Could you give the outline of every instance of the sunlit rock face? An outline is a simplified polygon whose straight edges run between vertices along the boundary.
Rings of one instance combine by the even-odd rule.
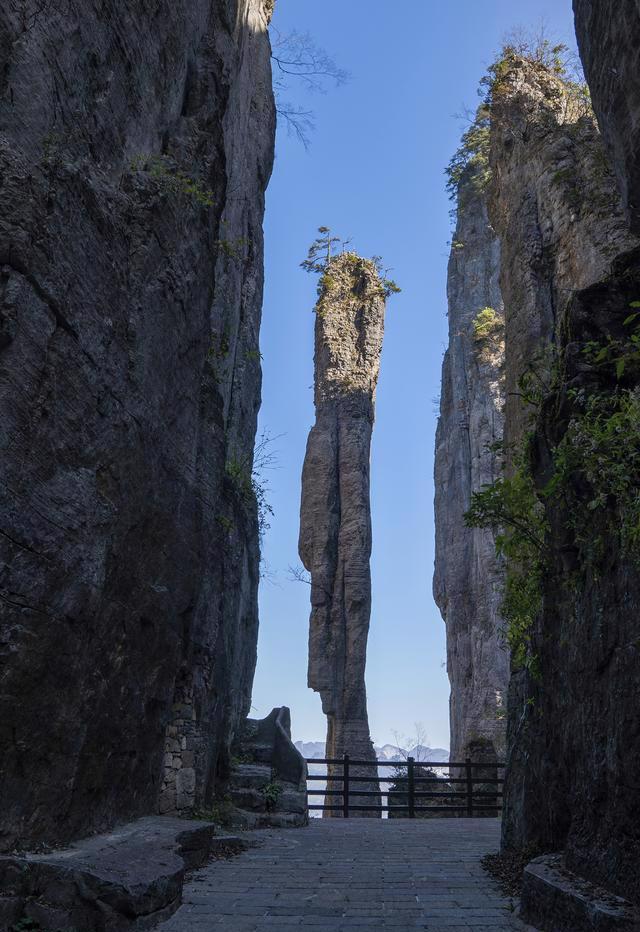
[[[513,669],[509,698],[508,762],[503,839],[506,846],[536,845],[549,852],[565,851],[568,868],[636,902],[640,900],[637,865],[640,854],[640,824],[628,775],[639,771],[640,753],[637,697],[640,686],[636,623],[640,602],[638,568],[621,549],[619,536],[596,511],[586,533],[577,536],[565,497],[545,497],[543,491],[554,474],[554,450],[565,435],[582,391],[616,391],[620,387],[612,375],[588,360],[584,343],[623,337],[630,304],[640,292],[638,241],[630,234],[620,197],[594,118],[573,105],[561,81],[540,66],[515,59],[493,91],[490,216],[501,243],[501,288],[505,306],[507,391],[505,436],[516,448],[532,430],[531,462],[549,525],[542,592],[543,606],[532,631],[532,648],[539,674],[523,669]],[[526,406],[518,390],[519,377],[532,365],[541,381],[543,403],[536,409]],[[577,476],[567,490],[588,502],[588,490]]]
[[[620,186],[624,204],[629,213],[634,230],[640,233],[640,11],[637,0],[573,0],[579,46],[597,117]]]
[[[374,398],[378,378],[384,330],[385,302],[384,288],[374,263],[348,252],[331,260],[321,281],[321,293],[316,309],[315,338],[315,394],[316,422],[309,436],[303,471],[299,554],[312,579],[308,685],[319,693],[328,722],[326,752],[328,758],[340,758],[347,752],[353,759],[376,760],[368,725],[365,679],[366,652],[371,610],[370,560],[372,541],[370,501],[370,452],[374,415]],[[377,791],[377,783],[360,785],[363,790]],[[342,799],[332,796],[328,801],[338,806]]]
[[[494,535],[490,531],[467,528],[464,516],[470,505],[472,493],[495,481],[501,475],[501,456],[496,447],[503,435],[504,381],[504,317],[499,282],[500,246],[488,220],[486,195],[477,172],[469,169],[460,184],[456,227],[449,266],[448,289],[449,344],[444,358],[435,463],[435,508],[436,548],[434,595],[447,627],[447,664],[451,687],[450,710],[451,760],[464,761],[472,744],[481,738],[490,743],[500,760],[504,759],[506,730],[506,697],[509,675],[509,659],[499,610],[502,597],[502,569],[497,560]]]
[[[35,841],[59,842],[143,813],[185,810],[210,799],[236,724],[249,708],[257,635],[258,527],[249,479],[261,380],[258,345],[263,280],[261,222],[272,161],[275,123],[266,17],[261,0],[179,0],[163,4],[101,3],[52,0],[37,5],[3,4],[0,14],[0,187],[0,415],[2,526],[0,541],[1,632],[0,637],[0,848]]]

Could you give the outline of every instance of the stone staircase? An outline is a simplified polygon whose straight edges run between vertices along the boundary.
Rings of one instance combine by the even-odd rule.
[[[304,760],[291,741],[289,709],[284,708],[276,709],[264,720],[247,720],[234,746],[229,781],[229,793],[234,809],[232,824],[243,829],[299,827],[308,823],[306,789],[307,768]]]

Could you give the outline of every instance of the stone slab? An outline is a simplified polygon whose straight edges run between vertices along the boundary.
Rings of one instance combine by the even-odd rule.
[[[83,840],[65,849],[42,854],[0,856],[0,932],[11,928],[17,917],[36,921],[44,932],[71,929],[83,932],[120,932],[149,929],[171,916],[180,905],[186,871],[201,867],[218,847],[227,848],[232,840],[242,845],[242,841],[225,836],[214,836],[214,824],[207,822],[148,816],[104,834]]]
[[[640,914],[626,901],[583,879],[565,868],[560,855],[548,855],[536,859],[525,869],[521,911],[523,920],[532,924],[544,932],[576,932],[580,930],[599,932],[640,932]]]

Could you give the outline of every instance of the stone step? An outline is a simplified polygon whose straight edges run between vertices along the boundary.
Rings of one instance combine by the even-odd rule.
[[[256,742],[243,742],[240,746],[240,752],[242,755],[250,758],[253,763],[260,763],[271,764],[273,757],[273,748],[272,744]]]
[[[269,812],[271,813],[253,811],[236,808],[233,821],[234,827],[244,830],[250,830],[266,828],[295,828],[304,827],[307,823],[307,816],[299,814],[289,813]]]
[[[306,814],[307,808],[306,793],[291,785],[284,784],[276,802],[272,806],[272,812],[287,812],[297,815]],[[234,806],[240,809],[257,812],[267,812],[266,798],[259,788],[245,787],[230,788],[230,794]]]
[[[229,836],[213,838],[215,829],[213,823],[162,817],[150,817],[137,820],[105,834],[80,841],[65,849],[43,854],[0,856],[0,930],[27,919],[44,932],[67,929],[97,932],[148,929],[167,918],[180,906],[185,870],[204,865],[217,843],[242,842]]]
[[[521,918],[537,928],[559,932],[573,932],[577,930],[597,930],[601,932],[637,932],[640,928],[640,913],[633,905],[575,874],[566,868],[560,855],[546,855],[534,860],[525,868],[521,904]]]
[[[252,787],[258,789],[272,782],[272,769],[268,764],[246,763],[235,765],[232,767],[229,780],[229,784],[231,788],[235,788]]]

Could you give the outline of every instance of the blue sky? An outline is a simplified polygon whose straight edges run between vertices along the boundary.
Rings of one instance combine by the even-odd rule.
[[[431,594],[434,548],[433,503],[433,452],[442,355],[446,344],[446,277],[450,221],[443,169],[457,146],[463,122],[455,115],[477,104],[477,85],[506,32],[517,26],[537,27],[543,19],[550,37],[575,44],[570,0],[456,0],[408,0],[392,5],[382,0],[278,0],[274,25],[282,33],[307,32],[353,76],[346,86],[306,98],[293,84],[287,97],[316,111],[316,129],[308,152],[280,127],[275,169],[268,195],[266,225],[266,288],[261,342],[264,374],[261,426],[276,437],[278,467],[267,474],[274,514],[263,552],[273,577],[261,584],[261,625],[252,715],[264,716],[276,705],[290,705],[295,739],[320,740],[326,735],[319,697],[306,687],[309,589],[288,579],[287,568],[296,564],[301,470],[308,431],[313,423],[313,314],[316,280],[298,268],[319,224],[353,240],[353,247],[365,255],[381,254],[404,291],[389,302],[372,456],[373,608],[367,667],[370,727],[375,743],[393,742],[394,732],[411,736],[416,721],[424,724],[431,745],[448,747],[448,679],[445,672],[445,629]]]

